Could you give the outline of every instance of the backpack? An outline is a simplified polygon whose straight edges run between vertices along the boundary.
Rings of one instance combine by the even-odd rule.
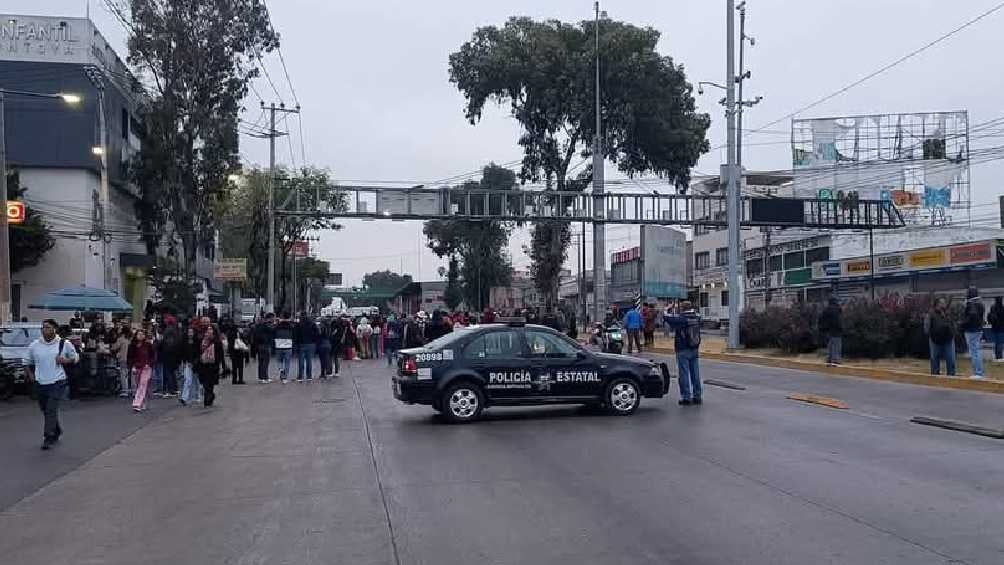
[[[698,349],[701,343],[701,325],[700,318],[695,316],[687,316],[687,323],[683,330],[683,341],[689,349]]]
[[[936,314],[931,316],[930,321],[929,334],[932,341],[937,344],[942,345],[949,342],[954,338],[952,328],[945,317]]]

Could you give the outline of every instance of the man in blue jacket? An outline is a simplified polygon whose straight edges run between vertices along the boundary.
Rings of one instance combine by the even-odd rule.
[[[666,317],[666,321],[672,328],[675,334],[674,343],[679,371],[680,405],[702,405],[702,385],[699,374],[699,350],[701,339],[701,318],[688,300],[680,304],[680,313],[673,314]]]
[[[632,353],[632,343],[634,343],[636,351],[640,354],[641,350],[640,338],[643,322],[641,314],[637,307],[630,309],[625,315],[623,322],[628,334],[627,354]]]

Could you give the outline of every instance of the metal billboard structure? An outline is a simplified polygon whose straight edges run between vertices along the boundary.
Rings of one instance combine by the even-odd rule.
[[[969,123],[967,110],[946,112],[881,114],[792,120],[791,138],[795,196],[803,198],[892,201],[908,224],[946,224],[952,221],[951,210],[962,210],[968,220],[971,205]]]

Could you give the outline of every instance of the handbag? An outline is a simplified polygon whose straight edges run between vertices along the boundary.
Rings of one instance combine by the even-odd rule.
[[[234,347],[235,350],[245,352],[249,350],[248,345],[239,337],[235,338]]]

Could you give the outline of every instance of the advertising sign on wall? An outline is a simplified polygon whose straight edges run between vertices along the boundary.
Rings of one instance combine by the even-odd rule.
[[[664,298],[687,298],[686,261],[686,233],[671,227],[659,226],[643,226],[641,236],[641,256],[644,261],[641,290],[642,294],[647,297]]]
[[[902,270],[906,267],[907,261],[906,255],[901,253],[894,253],[876,257],[875,262],[875,268],[877,273],[888,273]]]
[[[870,259],[866,259],[862,260],[853,260],[844,262],[844,269],[847,276],[857,276],[870,274],[871,268],[871,264]]]
[[[910,268],[936,268],[945,266],[947,262],[945,248],[938,248],[934,249],[928,249],[911,252],[908,256],[908,263]]]
[[[839,261],[825,261],[823,262],[817,262],[812,264],[812,278],[816,279],[839,278],[842,274],[842,263]]]
[[[214,265],[214,277],[217,281],[226,282],[244,282],[247,278],[247,258],[231,258],[229,259],[217,259]]]
[[[970,244],[952,247],[949,251],[951,264],[955,265],[985,262],[994,258],[994,252],[989,242]]]

